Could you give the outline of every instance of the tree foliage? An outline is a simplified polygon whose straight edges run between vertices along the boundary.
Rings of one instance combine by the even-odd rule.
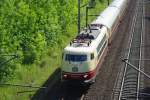
[[[16,63],[23,64],[32,64],[36,62],[37,61],[39,61],[43,53],[48,47],[52,47],[57,45],[61,45],[62,38],[61,37],[71,33],[67,33],[68,26],[69,28],[71,24],[77,24],[77,0],[0,0],[0,55],[5,54],[7,55],[12,54],[17,54],[18,56],[18,62]],[[0,82],[5,77],[1,77],[1,76],[5,76],[7,77],[11,75],[7,73],[13,73],[15,69],[15,66],[14,68],[16,62],[13,60],[8,61],[8,63],[6,64],[1,65],[4,62],[8,60],[5,56],[0,56]],[[81,3],[84,4],[88,2],[90,0],[81,0]]]

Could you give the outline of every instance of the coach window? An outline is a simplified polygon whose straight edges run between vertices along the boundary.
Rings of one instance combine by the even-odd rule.
[[[102,46],[106,40],[106,33],[105,35],[99,44],[97,48],[97,52],[100,52],[100,50]]]
[[[94,59],[94,53],[91,53],[91,60]]]

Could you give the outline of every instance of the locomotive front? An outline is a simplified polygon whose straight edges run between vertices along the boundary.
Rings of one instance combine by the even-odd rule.
[[[91,47],[76,48],[68,47],[69,48],[65,48],[62,59],[61,74],[61,80],[63,81],[67,81],[71,82],[71,81],[75,82],[75,81],[80,83],[84,82],[82,83],[86,83],[93,82],[94,81],[95,71],[95,65],[94,52],[91,52],[91,50],[87,50]]]

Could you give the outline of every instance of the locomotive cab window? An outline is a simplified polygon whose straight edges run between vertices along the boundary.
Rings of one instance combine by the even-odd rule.
[[[70,54],[66,54],[65,60],[68,61],[76,62],[87,61],[87,55],[76,55]]]

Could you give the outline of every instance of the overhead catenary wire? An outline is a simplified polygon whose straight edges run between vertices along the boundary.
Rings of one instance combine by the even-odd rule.
[[[121,60],[127,64],[134,69],[141,73],[145,76],[150,79],[150,75],[146,74],[144,71],[140,70],[135,66],[129,62],[128,63],[128,59],[121,58]]]

